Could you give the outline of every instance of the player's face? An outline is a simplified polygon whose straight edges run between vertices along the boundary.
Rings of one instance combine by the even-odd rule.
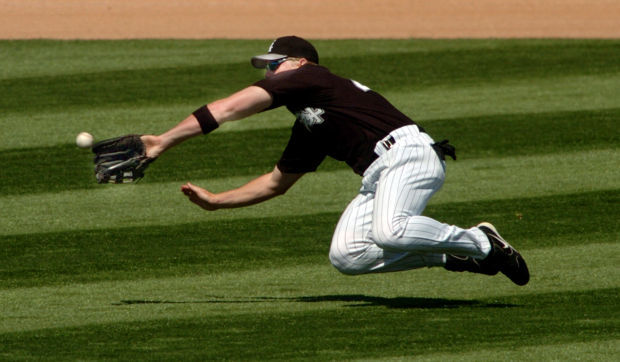
[[[285,58],[269,63],[266,68],[266,77],[269,77],[275,74],[278,74],[287,71],[299,68],[301,65],[299,59],[295,58]]]

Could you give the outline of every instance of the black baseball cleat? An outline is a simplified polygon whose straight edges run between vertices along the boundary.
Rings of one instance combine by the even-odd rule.
[[[463,271],[488,275],[496,275],[500,271],[499,266],[493,263],[489,263],[485,260],[477,259],[471,257],[446,254],[446,262],[444,268],[450,271],[459,272],[465,272]]]
[[[477,225],[478,228],[485,233],[491,244],[492,248],[488,257],[483,260],[483,263],[487,263],[490,265],[497,265],[500,271],[516,284],[522,286],[529,282],[530,275],[525,261],[519,252],[501,237],[493,225],[487,222],[484,222]]]

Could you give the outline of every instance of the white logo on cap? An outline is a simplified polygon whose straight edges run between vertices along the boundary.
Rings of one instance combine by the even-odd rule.
[[[269,47],[268,52],[271,53],[272,51],[272,49],[274,45],[275,44],[277,39],[273,41]]]

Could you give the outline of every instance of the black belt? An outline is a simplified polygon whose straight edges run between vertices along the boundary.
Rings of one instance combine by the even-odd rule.
[[[445,139],[441,141],[434,143],[431,145],[441,160],[445,161],[445,157],[446,155],[450,156],[453,160],[457,160],[456,159],[455,147],[453,145],[449,144],[449,140]],[[384,149],[389,150],[396,142],[393,136],[390,136],[380,143],[386,148]]]
[[[395,143],[395,141],[394,137],[390,135],[389,137],[381,141],[381,143],[386,150],[389,150]]]

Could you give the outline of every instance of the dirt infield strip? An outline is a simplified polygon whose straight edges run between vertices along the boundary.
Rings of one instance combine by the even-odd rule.
[[[54,38],[61,39],[179,38],[273,38],[280,35],[295,34],[309,38],[460,38],[519,37],[612,38],[620,38],[620,0],[370,0],[141,0],[0,0],[0,39]]]

